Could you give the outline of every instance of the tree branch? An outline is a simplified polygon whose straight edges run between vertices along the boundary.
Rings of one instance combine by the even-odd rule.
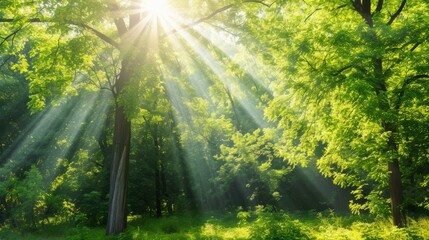
[[[334,8],[334,9],[331,10],[333,11],[338,10],[348,6],[350,5],[347,3],[345,4],[344,4]]]
[[[224,27],[219,26],[211,23],[206,23],[215,28],[221,29],[220,30],[225,32],[231,35],[232,36],[233,36],[237,37],[238,35],[228,30]]]
[[[371,1],[369,0],[363,0],[362,3],[363,14],[364,12],[365,14],[366,15],[370,15],[371,13]]]
[[[338,76],[339,75],[346,70],[351,68],[354,66],[350,65],[348,65],[338,70],[331,75],[336,76]]]
[[[316,71],[317,69],[318,68],[314,67],[312,63],[306,58],[302,56],[302,58],[308,65],[312,70]]]
[[[371,11],[371,5],[370,0],[363,0],[361,3],[361,0],[356,0],[353,2],[352,0],[352,4],[354,8],[362,17],[368,25],[368,26],[372,28],[373,26],[373,21]]]
[[[316,8],[314,11],[305,18],[304,22],[307,22],[308,19],[318,11],[322,9],[320,8]]]
[[[404,86],[409,85],[413,81],[424,78],[429,78],[429,75],[427,74],[418,74],[420,75],[416,75],[411,77],[406,80],[405,79]]]
[[[119,44],[115,41],[106,35],[99,31],[88,25],[83,23],[79,23],[72,21],[65,21],[62,23],[64,23],[81,27],[92,32],[93,33],[102,40],[114,47],[118,49],[119,49]],[[39,18],[32,18],[27,20],[26,21],[26,22],[33,23],[55,23],[56,21],[51,20],[47,20]],[[16,21],[16,19],[6,19],[2,18],[4,19],[0,19],[0,23],[12,23]]]
[[[161,37],[164,37],[177,32],[177,31],[186,29],[191,27],[208,20],[214,17],[220,13],[230,9],[238,5],[235,3],[233,3],[217,9],[208,15],[192,22],[181,26],[177,29],[174,29],[169,32],[168,32]],[[256,3],[261,4],[269,8],[270,7],[275,3],[275,0],[272,4],[268,4],[263,1],[259,0],[243,0],[242,3]]]
[[[362,5],[360,0],[354,0],[354,1],[352,0],[351,2],[355,10],[359,12],[359,14],[362,10]]]
[[[8,55],[8,56],[4,61],[3,58],[0,58],[0,60],[3,60],[0,65],[0,69],[4,67],[12,57],[12,55]]]
[[[135,27],[140,21],[140,12],[130,11],[132,12],[129,17],[129,29],[131,29]],[[132,0],[131,6],[139,6],[139,0]],[[160,0],[156,0],[158,1]]]
[[[413,46],[410,50],[410,52],[412,52],[423,42],[417,42],[417,43],[413,45]]]
[[[388,23],[387,24],[387,25],[391,25],[398,16],[399,16],[403,9],[406,4],[406,0],[402,0],[401,4],[397,11],[392,15]]]
[[[372,14],[377,13],[381,12],[384,2],[383,0],[378,0],[377,6],[375,12]]]
[[[21,26],[20,28],[19,28],[7,36],[3,38],[4,37],[0,37],[4,40],[0,43],[0,46],[3,45],[4,41],[5,42],[11,37],[15,36],[22,28]]]
[[[115,25],[117,29],[118,34],[121,36],[123,36],[128,30],[128,29],[123,18],[122,17],[112,16],[112,17],[114,20]],[[110,8],[110,11],[113,12],[119,11],[120,8],[119,7],[117,4],[111,2],[107,4]]]
[[[84,28],[91,31],[92,32],[98,37],[102,40],[109,44],[117,49],[119,49],[119,43],[118,43],[111,38],[90,26],[86,24],[69,21],[70,24]]]
[[[425,74],[419,74],[421,75],[416,75],[409,78],[405,80],[400,89],[398,89],[399,93],[398,94],[398,99],[395,104],[395,109],[398,110],[399,110],[400,106],[402,101],[401,101],[405,93],[405,88],[415,80],[417,80],[423,78],[429,78],[429,75]]]

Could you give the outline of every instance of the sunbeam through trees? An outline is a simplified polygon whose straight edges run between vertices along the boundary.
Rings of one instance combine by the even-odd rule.
[[[219,1],[193,0],[4,0],[0,5],[0,239],[26,238],[31,239],[62,237],[67,238],[102,239],[106,235],[137,239],[338,239],[429,239],[429,179],[429,5],[426,1],[340,0],[223,0]]]

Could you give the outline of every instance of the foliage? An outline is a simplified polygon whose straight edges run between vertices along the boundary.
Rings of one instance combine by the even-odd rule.
[[[377,1],[307,0],[275,1],[270,4],[258,1],[176,1],[172,3],[186,20],[203,18],[204,24],[187,26],[181,31],[165,34],[164,21],[145,26],[135,23],[136,18],[143,24],[145,13],[129,12],[135,1],[70,0],[66,1],[16,1],[0,3],[0,88],[0,226],[40,229],[43,224],[76,224],[70,239],[92,238],[92,228],[106,222],[109,170],[123,154],[111,154],[117,145],[128,141],[115,128],[131,123],[131,146],[124,146],[126,170],[117,175],[127,179],[113,189],[129,189],[129,202],[124,204],[133,214],[170,215],[182,210],[221,210],[242,208],[237,215],[240,224],[230,226],[215,218],[180,225],[182,218],[162,218],[154,231],[131,229],[117,238],[187,238],[252,238],[259,239],[292,238],[425,238],[420,227],[399,229],[365,223],[353,225],[322,223],[321,229],[316,229],[283,213],[280,208],[294,210],[293,201],[324,201],[324,208],[331,206],[333,190],[323,187],[321,174],[355,196],[349,207],[353,213],[367,212],[382,216],[389,214],[389,178],[392,172],[387,167],[389,163],[399,162],[405,199],[400,208],[420,212],[429,209],[429,171],[428,154],[429,144],[428,25],[428,4],[424,1]],[[245,212],[260,204],[281,212],[271,214],[266,211]],[[368,3],[373,11],[365,16],[361,3]],[[100,89],[107,90],[113,97],[105,98]],[[112,109],[126,117],[115,119]],[[33,112],[31,120],[24,104]],[[120,181],[112,178],[110,185]]]
[[[23,135],[19,141],[23,146],[15,146],[2,157],[4,163],[0,169],[0,176],[2,180],[0,186],[1,224],[19,228],[38,228],[44,224],[71,222],[82,223],[81,216],[84,215],[87,220],[84,224],[95,225],[103,223],[106,202],[105,194],[102,194],[103,178],[99,177],[102,170],[100,153],[94,137],[98,135],[98,131],[101,127],[95,127],[92,122],[75,123],[81,119],[85,120],[86,114],[97,114],[98,110],[94,107],[84,111],[77,111],[74,107],[80,102],[80,107],[85,106],[87,99],[83,92],[80,100],[74,98],[64,100],[61,110],[55,107],[51,107],[39,115],[45,119],[45,123],[30,124],[25,131],[28,135]],[[41,134],[39,129],[43,127],[49,125],[50,130]],[[71,110],[74,114],[65,121],[66,113]]]
[[[239,219],[227,214],[217,214],[195,215],[184,214],[176,216],[157,219],[148,217],[134,216],[129,221],[130,228],[124,233],[111,237],[106,237],[102,228],[74,227],[67,225],[45,225],[39,231],[26,232],[17,232],[12,229],[0,228],[0,238],[5,239],[96,239],[218,239],[315,239],[319,240],[340,239],[360,240],[367,239],[387,240],[392,239],[404,240],[425,239],[429,237],[428,227],[429,221],[426,216],[412,220],[409,227],[401,229],[394,227],[386,220],[378,220],[365,216],[338,216],[332,213],[326,214],[322,213],[318,214],[310,213],[296,215],[292,214],[261,212],[247,212],[253,216],[245,225],[239,224]]]
[[[428,106],[427,96],[427,62],[421,60],[429,45],[421,43],[420,34],[427,31],[427,14],[423,12],[428,6],[422,1],[408,3],[396,19],[388,13],[401,5],[399,0],[385,3],[381,9],[376,10],[375,1],[362,1],[371,4],[373,11],[380,11],[365,20],[352,2],[332,1],[287,1],[276,4],[262,14],[253,8],[248,10],[249,20],[244,24],[246,31],[252,32],[242,42],[257,42],[250,45],[254,51],[264,56],[268,64],[275,65],[282,75],[271,84],[274,97],[266,109],[266,116],[277,124],[282,133],[278,142],[279,154],[292,164],[308,165],[308,161],[316,161],[320,172],[327,177],[333,178],[334,183],[345,188],[352,187],[355,198],[351,205],[352,212],[370,211],[375,214],[384,215],[389,212],[388,181],[390,174],[386,164],[397,159],[400,164],[405,192],[405,206],[416,207],[424,203],[423,197],[414,190],[424,186],[423,173],[415,178],[408,173],[427,164],[427,159],[411,160],[415,152],[409,144],[416,139],[427,139],[427,114],[416,114]],[[316,156],[317,148],[323,148],[322,155]],[[426,146],[418,149],[427,150]],[[413,137],[408,136],[412,131]]]
[[[273,204],[281,198],[278,192],[279,182],[285,175],[291,171],[291,167],[287,166],[282,160],[276,157],[276,153],[274,149],[274,144],[276,141],[276,134],[274,129],[265,129],[263,132],[259,129],[244,135],[238,132],[232,136],[232,146],[230,147],[223,145],[220,146],[221,154],[216,158],[223,163],[219,170],[217,181],[221,182],[226,191],[241,191],[255,205]]]
[[[255,239],[310,239],[302,223],[297,220],[293,220],[287,215],[283,213],[267,213],[262,210],[256,210],[257,220],[255,221],[251,230],[250,239]]]
[[[25,176],[23,180],[19,182],[16,178],[12,176],[6,181],[1,181],[0,188],[1,195],[5,196],[5,202],[2,208],[10,214],[9,222],[11,226],[20,226],[30,228],[35,228],[38,222],[43,219],[44,215],[45,205],[43,200],[43,196],[46,192],[43,178],[39,170],[33,165],[25,174]]]

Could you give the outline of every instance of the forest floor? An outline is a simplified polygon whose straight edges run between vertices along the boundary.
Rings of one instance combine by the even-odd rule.
[[[401,229],[393,227],[389,220],[383,219],[375,219],[369,216],[337,215],[332,212],[296,214],[239,212],[240,213],[214,214],[181,214],[160,218],[136,216],[129,217],[129,226],[126,232],[113,237],[106,237],[104,228],[100,227],[92,228],[80,226],[73,226],[68,224],[52,225],[46,225],[34,231],[24,231],[16,229],[0,228],[0,239],[27,239],[31,240],[52,239],[64,239],[68,240],[87,239],[176,239],[279,239],[351,239],[395,239],[399,240],[406,239],[414,240],[419,239],[429,239],[429,216],[424,216],[409,218],[409,227]]]

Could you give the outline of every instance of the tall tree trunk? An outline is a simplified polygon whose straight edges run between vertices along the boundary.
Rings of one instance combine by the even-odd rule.
[[[117,96],[123,89],[125,85],[129,80],[132,74],[132,72],[129,66],[129,61],[124,59],[122,62],[122,66],[119,78],[116,83],[116,96],[115,117],[113,143],[113,157],[111,167],[109,186],[109,199],[108,218],[106,230],[106,234],[109,235],[120,233],[124,231],[127,225],[127,197],[128,183],[129,161],[131,130],[131,122],[127,119],[124,108],[117,102]]]
[[[398,156],[395,157],[395,158],[388,162],[389,180],[389,191],[391,203],[391,212],[394,225],[398,227],[403,227],[406,225],[405,216],[401,210],[401,206],[403,203],[403,193],[399,163]],[[376,94],[385,93],[387,90],[385,77],[383,73],[383,60],[380,58],[374,58],[373,60],[374,70],[375,76],[378,81],[376,86],[378,90]],[[390,136],[388,142],[390,149],[396,153],[398,153],[398,146],[395,140],[394,135],[399,131],[395,123],[389,122],[385,122],[382,124],[385,132],[390,132]],[[398,114],[399,110],[399,103],[395,106],[391,107],[386,99],[386,103],[381,103],[380,107],[386,111],[389,111],[393,108]]]
[[[403,194],[400,169],[398,157],[388,162],[389,180],[389,191],[391,203],[391,212],[394,225],[398,227],[404,227],[406,223],[405,216],[401,210],[401,206],[403,202]],[[378,96],[379,95],[387,92],[386,78],[383,65],[384,61],[381,57],[374,57],[373,60],[374,74],[376,81],[375,85]],[[387,122],[383,122],[383,125],[385,132],[390,132],[390,135],[388,145],[395,153],[398,153],[398,146],[395,140],[394,136],[398,131],[395,123]],[[386,111],[389,111],[393,108],[398,114],[399,110],[399,103],[395,106],[392,107],[387,100],[380,103],[380,107]],[[378,36],[374,32],[371,40],[377,45],[380,44]],[[364,0],[366,3],[368,9],[366,14],[370,13],[370,0]],[[373,23],[371,19],[370,24],[366,18],[368,24],[372,29]]]
[[[121,106],[117,106],[115,112],[114,150],[114,153],[111,167],[109,197],[109,202],[108,219],[106,233],[109,235],[123,232],[127,224],[127,197],[128,183],[129,155],[130,147],[131,125],[126,117],[123,109]]]
[[[145,57],[144,50],[135,51],[141,49],[135,46],[135,42],[130,42],[125,37],[129,30],[135,28],[140,20],[140,13],[132,13],[129,18],[129,25],[128,29],[123,18],[119,18],[115,19],[115,23],[118,33],[121,37],[121,46],[120,51],[123,56],[119,77],[115,83],[113,92],[115,97],[115,121],[113,141],[113,157],[111,165],[111,169],[109,185],[109,199],[108,220],[105,234],[110,235],[120,233],[125,230],[127,223],[127,196],[129,164],[130,143],[131,135],[131,124],[129,119],[127,119],[124,108],[118,102],[119,96],[126,85],[137,70],[143,64],[141,60]],[[139,0],[132,0],[137,3]]]

